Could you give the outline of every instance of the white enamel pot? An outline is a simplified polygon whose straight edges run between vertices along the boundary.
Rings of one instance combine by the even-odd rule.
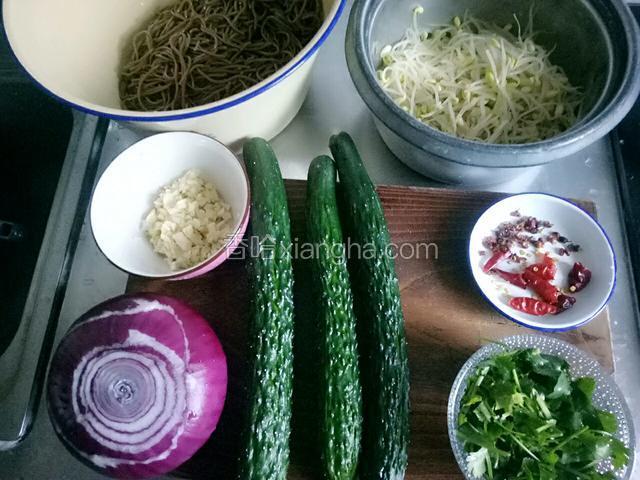
[[[197,132],[213,137],[235,149],[239,148],[244,139],[256,136],[270,139],[280,132],[295,116],[303,102],[309,87],[310,75],[318,50],[331,33],[344,9],[347,0],[323,0],[325,19],[320,29],[308,44],[287,64],[268,78],[246,90],[220,101],[188,109],[153,112],[130,111],[121,108],[118,92],[118,68],[123,47],[136,29],[158,9],[170,4],[171,0],[27,0],[3,0],[4,26],[13,52],[27,72],[38,84],[53,96],[79,110],[125,122],[146,130],[159,131],[183,130]]]

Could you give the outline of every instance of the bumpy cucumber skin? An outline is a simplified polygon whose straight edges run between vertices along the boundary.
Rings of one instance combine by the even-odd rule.
[[[355,303],[361,352],[364,419],[360,475],[362,479],[403,479],[406,470],[409,433],[409,372],[404,324],[400,300],[399,285],[392,258],[387,253],[391,242],[379,198],[361,160],[355,145],[347,133],[341,133],[330,138],[330,148],[337,165],[340,183],[342,217],[352,244],[360,245],[363,250],[363,256],[350,262]],[[371,246],[376,254],[372,257],[364,255],[365,246]]]
[[[277,159],[270,145],[264,139],[254,138],[245,143],[243,150],[244,159],[251,186],[251,236],[263,241],[260,255],[252,255],[249,264],[251,282],[252,308],[249,333],[249,341],[253,363],[249,385],[248,423],[243,454],[240,463],[240,480],[285,480],[289,462],[289,444],[291,416],[293,362],[293,279],[291,257],[291,234],[286,194]]]
[[[356,322],[336,197],[336,172],[332,159],[326,156],[320,156],[315,159],[309,167],[306,205],[307,239],[314,247],[312,266],[314,286],[314,297],[317,303],[319,332],[320,382],[319,404],[320,410],[320,437],[321,457],[324,477],[329,480],[351,480],[355,477],[360,449],[362,413],[356,332]]]

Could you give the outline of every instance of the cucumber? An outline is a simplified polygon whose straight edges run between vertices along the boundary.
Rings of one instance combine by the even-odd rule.
[[[332,159],[326,156],[319,156],[311,164],[308,174],[306,205],[307,239],[314,247],[312,269],[319,329],[320,387],[319,399],[320,415],[320,449],[324,477],[330,480],[351,480],[355,476],[360,448],[361,432],[361,392],[359,376],[355,317],[341,228],[336,199],[336,172]]]
[[[284,480],[288,469],[292,387],[293,289],[290,222],[284,185],[276,156],[268,143],[264,139],[254,138],[244,143],[243,154],[251,189],[251,224],[252,246],[256,246],[256,240],[261,242],[259,250],[252,252],[249,264],[252,305],[249,332],[249,338],[252,366],[249,383],[248,419],[244,443],[244,451],[240,461],[240,479],[245,480]]]
[[[353,140],[345,132],[331,137],[330,148],[336,163],[340,181],[341,205],[341,215],[350,238],[349,253],[351,257],[355,256],[352,246],[359,246],[361,250],[360,258],[350,258],[351,274],[361,353],[363,400],[363,433],[361,459],[361,479],[402,479],[406,470],[409,433],[409,372],[403,315],[400,301],[399,286],[392,258],[389,254],[390,238],[380,201],[372,183],[363,165]]]

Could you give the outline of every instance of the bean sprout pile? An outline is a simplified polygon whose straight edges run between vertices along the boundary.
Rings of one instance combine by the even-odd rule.
[[[466,139],[497,144],[515,144],[535,142],[552,137],[570,128],[577,120],[583,96],[582,92],[571,84],[563,70],[549,61],[550,52],[534,42],[531,20],[523,31],[515,15],[516,32],[512,34],[514,26],[510,24],[502,28],[466,15],[462,20],[456,16],[450,25],[437,27],[429,32],[420,32],[416,19],[423,11],[421,6],[414,9],[412,26],[400,42],[382,47],[378,79],[385,92],[404,110],[422,122],[441,131]]]

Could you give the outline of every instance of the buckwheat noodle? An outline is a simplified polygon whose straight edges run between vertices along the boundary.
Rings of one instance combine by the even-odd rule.
[[[252,86],[269,76],[288,62],[309,42],[322,23],[321,0],[180,0],[174,4],[159,11],[143,29],[133,35],[130,45],[125,49],[120,74],[119,89],[122,108],[145,111],[162,111],[194,107],[226,98]]]

